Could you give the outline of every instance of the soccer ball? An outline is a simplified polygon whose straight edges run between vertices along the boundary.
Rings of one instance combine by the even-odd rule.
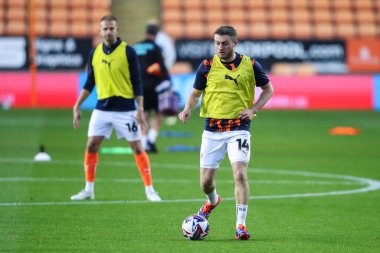
[[[209,232],[209,226],[210,228],[208,221],[204,217],[197,215],[189,215],[183,222],[182,227],[182,231],[185,238],[189,240],[204,240],[207,236]]]

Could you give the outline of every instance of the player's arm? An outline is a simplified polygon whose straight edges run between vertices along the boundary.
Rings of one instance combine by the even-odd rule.
[[[272,84],[267,76],[259,62],[253,60],[252,62],[253,64],[253,68],[256,80],[256,86],[260,87],[262,90],[262,92],[253,107],[242,111],[239,116],[238,118],[245,120],[252,120],[253,117],[255,117],[256,113],[267,103],[273,94],[274,93],[274,89]]]
[[[131,46],[127,46],[126,52],[128,61],[129,63],[129,70],[133,87],[134,94],[136,98],[137,102],[137,110],[136,119],[137,121],[140,125],[143,130],[145,130],[148,126],[144,116],[143,97],[142,81],[141,76],[141,70],[137,54],[135,50]]]
[[[191,112],[196,105],[197,105],[199,98],[201,95],[203,91],[204,90],[198,90],[194,88],[193,88],[191,93],[187,100],[186,104],[182,112],[180,112],[178,116],[180,120],[184,123],[190,118],[191,114]]]
[[[85,84],[78,97],[73,107],[73,125],[75,129],[79,128],[81,115],[80,108],[81,104],[85,101],[95,87],[95,79],[94,72],[92,64],[92,60],[93,56],[95,50],[93,49],[90,53],[89,55],[87,67],[87,78]]]

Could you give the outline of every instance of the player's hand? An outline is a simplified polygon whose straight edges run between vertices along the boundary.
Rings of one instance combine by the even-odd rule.
[[[147,123],[144,115],[144,111],[139,109],[137,111],[136,118],[137,122],[140,124],[142,131],[144,131],[148,129],[148,123]]]
[[[81,112],[78,108],[74,107],[73,110],[73,125],[74,129],[76,129],[80,127]]]
[[[238,118],[242,120],[249,121],[253,119],[255,116],[256,118],[256,112],[257,112],[256,110],[252,108],[253,109],[246,109],[244,110],[239,114]]]
[[[186,123],[186,121],[190,118],[191,114],[191,112],[186,110],[184,110],[178,114],[178,118],[184,123]]]

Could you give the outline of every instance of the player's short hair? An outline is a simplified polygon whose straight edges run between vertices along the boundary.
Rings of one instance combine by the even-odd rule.
[[[215,30],[214,35],[226,35],[230,36],[233,40],[237,40],[238,39],[237,34],[237,32],[235,28],[231,26],[221,26]]]
[[[115,16],[108,14],[110,15],[106,15],[101,18],[100,22],[105,21],[115,21],[117,24],[117,18]]]
[[[148,24],[146,27],[146,34],[152,35],[156,36],[160,29],[161,28],[157,25],[153,24]]]

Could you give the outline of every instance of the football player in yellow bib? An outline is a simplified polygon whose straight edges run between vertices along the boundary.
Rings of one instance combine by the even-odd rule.
[[[98,165],[98,153],[100,146],[104,139],[109,139],[114,128],[118,139],[125,139],[131,148],[138,168],[144,184],[146,196],[149,201],[161,201],[161,199],[155,191],[153,187],[149,157],[144,150],[141,143],[141,128],[146,128],[147,124],[144,117],[143,98],[141,75],[138,59],[135,50],[125,42],[117,37],[118,31],[116,16],[107,15],[100,19],[100,34],[104,40],[90,54],[90,58],[88,63],[87,78],[86,82],[73,108],[73,122],[74,128],[79,128],[81,115],[80,107],[90,94],[96,85],[98,97],[96,107],[91,116],[88,132],[88,139],[85,153],[84,162],[86,183],[84,189],[75,195],[71,196],[71,200],[85,200],[94,198],[94,185],[97,163]],[[135,104],[137,100],[137,109]]]
[[[250,157],[250,125],[257,112],[268,102],[274,91],[272,84],[259,63],[253,59],[235,52],[238,40],[236,30],[230,26],[221,26],[214,33],[214,45],[217,53],[213,58],[204,60],[197,70],[196,79],[191,93],[182,112],[178,115],[180,120],[185,123],[190,118],[192,109],[196,106],[202,94],[200,117],[205,117],[205,125],[202,140],[200,155],[200,182],[202,190],[208,198],[197,214],[208,218],[211,212],[220,202],[221,198],[216,191],[215,176],[218,168],[226,153],[228,154],[233,173],[235,185],[236,213],[236,223],[235,240],[249,240],[250,235],[246,228],[246,219],[250,195],[247,174],[247,170]],[[262,92],[254,104],[254,98],[255,86],[260,87]]]

